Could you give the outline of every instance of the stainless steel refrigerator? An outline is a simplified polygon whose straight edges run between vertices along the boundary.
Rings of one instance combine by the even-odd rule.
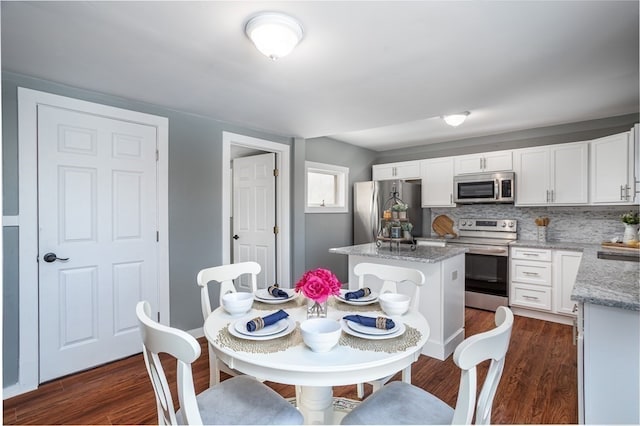
[[[354,244],[362,244],[370,242],[375,242],[379,229],[380,220],[382,219],[385,206],[394,193],[400,199],[409,206],[407,213],[409,220],[413,225],[413,237],[421,236],[422,224],[421,187],[420,183],[407,182],[399,180],[391,180],[387,181],[371,181],[354,183]]]

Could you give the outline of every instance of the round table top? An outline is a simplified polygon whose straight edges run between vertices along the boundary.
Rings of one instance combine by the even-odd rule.
[[[250,313],[234,318],[221,308],[217,308],[205,321],[204,332],[218,357],[231,367],[250,375],[275,382],[307,386],[337,386],[365,382],[394,374],[410,365],[416,360],[428,339],[430,331],[429,326],[423,315],[416,311],[411,311],[399,317],[391,316],[394,321],[405,325],[406,331],[401,336],[390,339],[372,340],[353,336],[342,331],[340,342],[331,351],[323,353],[312,352],[303,342],[298,324],[306,319],[306,299],[299,295],[295,301],[290,301],[281,306],[297,324],[292,333],[272,340],[260,341],[241,339],[232,335],[227,329],[238,321],[267,315],[280,309],[280,305],[266,305],[255,301]],[[377,303],[365,306],[352,306],[334,299],[329,301],[327,317],[338,321],[347,314],[358,314],[368,316],[386,316]]]

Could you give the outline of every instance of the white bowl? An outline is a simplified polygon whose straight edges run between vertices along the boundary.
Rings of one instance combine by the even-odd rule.
[[[235,316],[239,316],[246,313],[251,309],[253,302],[253,294],[246,292],[233,292],[222,295],[222,306],[230,315]]]
[[[300,327],[304,343],[314,352],[327,352],[337,345],[341,335],[341,326],[339,322],[328,318],[314,318],[303,321],[300,325]]]
[[[411,298],[407,295],[398,293],[382,293],[378,298],[379,303],[383,311],[388,315],[393,316],[397,316],[402,315],[409,310]]]

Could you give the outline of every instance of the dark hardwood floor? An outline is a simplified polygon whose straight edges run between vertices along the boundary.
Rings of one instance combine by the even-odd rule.
[[[573,344],[571,327],[563,325],[516,316],[503,376],[493,405],[492,424],[577,424],[577,373],[576,348]],[[38,390],[3,401],[3,424],[157,424],[154,394],[140,354],[125,359],[41,385]],[[455,406],[460,374],[451,357],[442,362],[422,355],[412,368],[412,383],[434,394],[450,405]],[[466,337],[493,328],[493,313],[472,309],[466,309]],[[200,358],[193,366],[195,384],[199,393],[208,386],[208,355],[205,339],[200,339],[203,350]],[[355,385],[334,388],[334,396],[357,399]],[[294,397],[294,386],[266,383],[285,397]],[[175,364],[166,362],[166,368],[175,393]],[[487,366],[483,364],[478,378],[483,381]],[[400,380],[399,374],[393,379]]]

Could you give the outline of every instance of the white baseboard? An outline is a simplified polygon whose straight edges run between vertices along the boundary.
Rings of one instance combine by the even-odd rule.
[[[17,396],[33,390],[37,389],[37,387],[28,386],[18,383],[11,385],[2,389],[2,398],[3,400]]]
[[[537,311],[528,309],[520,308],[512,306],[511,309],[514,315],[517,315],[525,317],[548,321],[568,325],[572,325],[575,317],[557,314]]]
[[[203,328],[198,328],[196,329],[188,330],[187,332],[191,335],[197,339],[203,337],[204,337],[204,333]]]

